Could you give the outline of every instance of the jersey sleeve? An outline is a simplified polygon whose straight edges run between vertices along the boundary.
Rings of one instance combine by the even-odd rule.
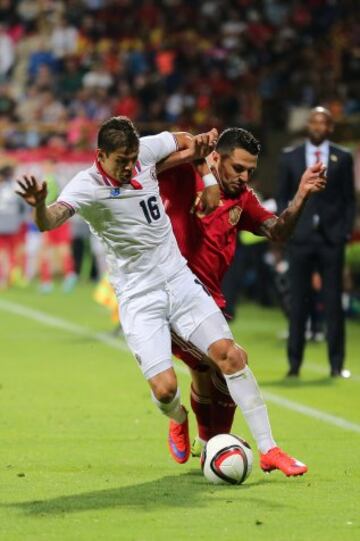
[[[74,213],[89,205],[93,202],[93,187],[78,176],[75,176],[64,188],[61,192],[57,200],[57,202],[62,204],[68,207]]]
[[[171,132],[165,131],[157,135],[149,136],[140,138],[140,142],[139,161],[145,166],[155,164],[168,156],[177,150],[177,144],[175,136]]]
[[[239,223],[239,229],[249,231],[253,233],[257,233],[259,227],[262,223],[268,219],[276,217],[275,214],[269,211],[262,205],[254,191],[251,189],[249,189],[245,207],[244,207],[240,222]]]

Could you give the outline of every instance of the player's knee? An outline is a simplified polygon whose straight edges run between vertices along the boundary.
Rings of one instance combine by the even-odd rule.
[[[247,354],[245,350],[231,340],[219,340],[212,345],[209,349],[209,353],[214,362],[217,364],[223,374],[227,375],[232,374],[240,370],[244,369],[247,364]]]
[[[223,369],[224,374],[232,374],[239,371],[245,368],[247,364],[247,354],[245,350],[236,344],[233,344],[229,349],[227,355],[227,360],[224,371]]]
[[[176,374],[173,368],[170,368],[150,378],[148,381],[154,396],[157,400],[164,403],[168,403],[172,401],[175,397],[177,390],[177,381]]]
[[[158,381],[155,385],[152,385],[152,389],[153,393],[157,400],[164,403],[168,403],[172,401],[176,395],[177,389],[177,384],[176,380],[168,379]]]

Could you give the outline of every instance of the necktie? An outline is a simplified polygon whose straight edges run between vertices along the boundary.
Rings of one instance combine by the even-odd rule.
[[[320,217],[318,213],[314,213],[312,218],[313,224],[313,228],[314,230],[318,230],[319,225],[320,221]],[[316,150],[314,153],[315,157],[315,163],[319,163],[321,160],[321,154],[322,154],[320,150]]]

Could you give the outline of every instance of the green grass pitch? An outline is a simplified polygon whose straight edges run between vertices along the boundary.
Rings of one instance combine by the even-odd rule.
[[[276,335],[287,326],[279,310],[262,310],[250,305],[241,306],[233,328],[236,338],[248,350],[250,362],[267,400],[275,438],[283,448],[308,464],[309,474],[290,480],[278,471],[266,476],[259,468],[256,452],[253,472],[245,484],[237,487],[209,485],[201,474],[198,459],[181,466],[171,461],[166,448],[167,420],[158,413],[150,401],[148,388],[135,362],[122,343],[108,337],[111,326],[108,314],[91,299],[91,286],[81,285],[72,294],[64,295],[59,290],[48,296],[38,296],[32,289],[1,292],[0,301],[0,537],[1,541],[93,541],[97,540],[146,541],[233,541],[237,540],[296,541],[360,540],[360,326],[358,321],[348,323],[348,366],[355,376],[349,380],[331,380],[328,375],[325,345],[308,345],[302,379],[298,382],[285,382],[285,345]],[[184,400],[188,404],[189,378],[180,364],[176,364]],[[255,447],[241,415],[238,411],[233,432],[245,437]],[[196,426],[191,418],[192,436]]]

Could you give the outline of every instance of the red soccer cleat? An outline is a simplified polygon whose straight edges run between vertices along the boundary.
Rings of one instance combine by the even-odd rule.
[[[265,454],[260,454],[260,466],[263,471],[268,473],[273,470],[278,469],[282,471],[286,476],[295,476],[302,475],[308,471],[308,469],[306,465],[291,457],[284,452],[278,447],[274,447]]]
[[[190,441],[189,436],[188,417],[186,409],[186,420],[182,423],[177,423],[170,419],[168,442],[170,453],[176,462],[181,464],[187,462],[189,458],[190,454]]]

